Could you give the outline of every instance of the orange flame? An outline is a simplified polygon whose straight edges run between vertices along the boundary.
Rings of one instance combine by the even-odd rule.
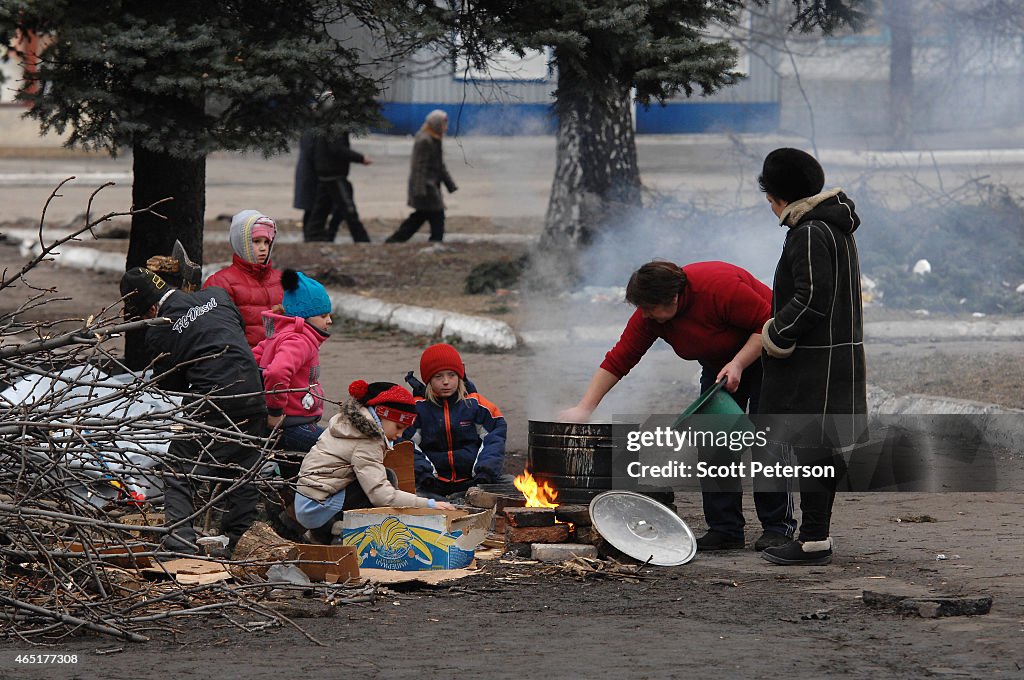
[[[526,507],[557,507],[557,501],[558,493],[546,480],[539,485],[532,475],[527,469],[513,480],[516,488],[522,492],[526,499]]]

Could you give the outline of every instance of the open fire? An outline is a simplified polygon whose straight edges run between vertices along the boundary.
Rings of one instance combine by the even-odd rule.
[[[514,486],[526,497],[526,507],[548,507],[553,508],[558,506],[557,497],[558,497],[557,490],[550,486],[546,480],[539,485],[533,476],[527,469],[521,474],[514,478]]]

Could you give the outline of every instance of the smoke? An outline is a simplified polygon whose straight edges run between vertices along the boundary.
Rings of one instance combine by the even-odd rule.
[[[781,89],[780,131],[811,137],[811,145],[856,144],[881,149],[946,149],[998,144],[1002,131],[1018,128],[1021,96],[1024,92],[1024,63],[1018,29],[1024,13],[1021,3],[949,2],[942,0],[895,0],[876,3],[876,13],[856,34],[848,30],[828,38],[797,35],[785,30],[786,17],[780,14],[775,25],[750,45],[751,52],[777,67]],[[998,3],[998,17],[991,14]]]

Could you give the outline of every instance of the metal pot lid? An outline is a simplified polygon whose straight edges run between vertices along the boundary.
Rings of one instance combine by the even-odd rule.
[[[617,549],[637,560],[659,566],[675,566],[685,564],[694,558],[697,551],[696,540],[691,530],[681,518],[664,505],[644,495],[634,492],[613,490],[599,494],[590,503],[590,513],[594,525],[604,539]]]

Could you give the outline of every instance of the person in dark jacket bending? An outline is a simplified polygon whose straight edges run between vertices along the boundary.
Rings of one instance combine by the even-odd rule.
[[[833,465],[838,477],[845,466],[835,450],[863,440],[866,435],[866,387],[859,260],[854,235],[861,222],[851,201],[840,188],[824,191],[824,172],[817,160],[802,150],[780,147],[767,155],[758,182],[786,235],[773,283],[772,316],[764,325],[762,334],[764,375],[761,396],[761,414],[770,414],[773,437],[792,445],[799,465]],[[771,562],[786,565],[823,565],[831,562],[833,554],[830,526],[836,479],[832,478],[799,479],[802,519],[798,540],[764,551],[763,557]]]
[[[353,162],[369,165],[373,162],[364,155],[351,149],[348,132],[331,138],[320,135],[314,137],[312,150],[313,164],[318,183],[314,204],[304,234],[304,241],[334,241],[339,223],[334,222],[328,227],[328,219],[332,211],[340,210],[354,242],[369,242],[370,238],[359,217],[354,198],[354,189],[348,178],[350,166]]]
[[[174,439],[169,446],[167,464],[171,473],[165,477],[165,517],[167,526],[179,525],[163,540],[164,549],[191,554],[199,553],[191,518],[194,512],[191,474],[205,474],[236,479],[245,476],[261,459],[261,439],[266,433],[267,410],[259,370],[246,340],[242,317],[226,292],[217,286],[190,294],[178,290],[150,270],[139,267],[128,270],[121,279],[120,290],[125,299],[125,317],[167,317],[172,323],[147,328],[145,339],[158,358],[153,368],[164,390],[187,393],[183,400],[194,407],[186,411],[190,417],[212,427],[235,432],[234,441],[218,440],[205,430],[188,439]],[[228,548],[216,556],[229,557],[242,534],[250,528],[257,516],[258,491],[250,481],[231,484],[224,498],[225,507],[219,532],[229,538]],[[238,434],[250,436],[249,443],[242,443]]]
[[[761,387],[760,330],[770,311],[771,290],[743,268],[724,262],[699,262],[681,266],[665,261],[653,261],[641,266],[631,277],[626,288],[626,300],[637,307],[617,343],[607,354],[577,405],[560,413],[561,421],[586,422],[605,396],[636,365],[659,338],[668,343],[680,358],[698,361],[702,368],[700,382],[702,393],[724,378],[726,390],[743,410],[753,414],[758,412]],[[744,518],[739,480],[723,480],[716,484],[702,480],[704,514],[709,530],[696,540],[699,551],[735,550],[744,548]],[[795,528],[790,494],[785,490],[754,491],[754,506],[763,530],[752,546],[757,551],[788,543]],[[716,461],[720,452],[708,452]],[[763,455],[778,455],[774,448]]]

